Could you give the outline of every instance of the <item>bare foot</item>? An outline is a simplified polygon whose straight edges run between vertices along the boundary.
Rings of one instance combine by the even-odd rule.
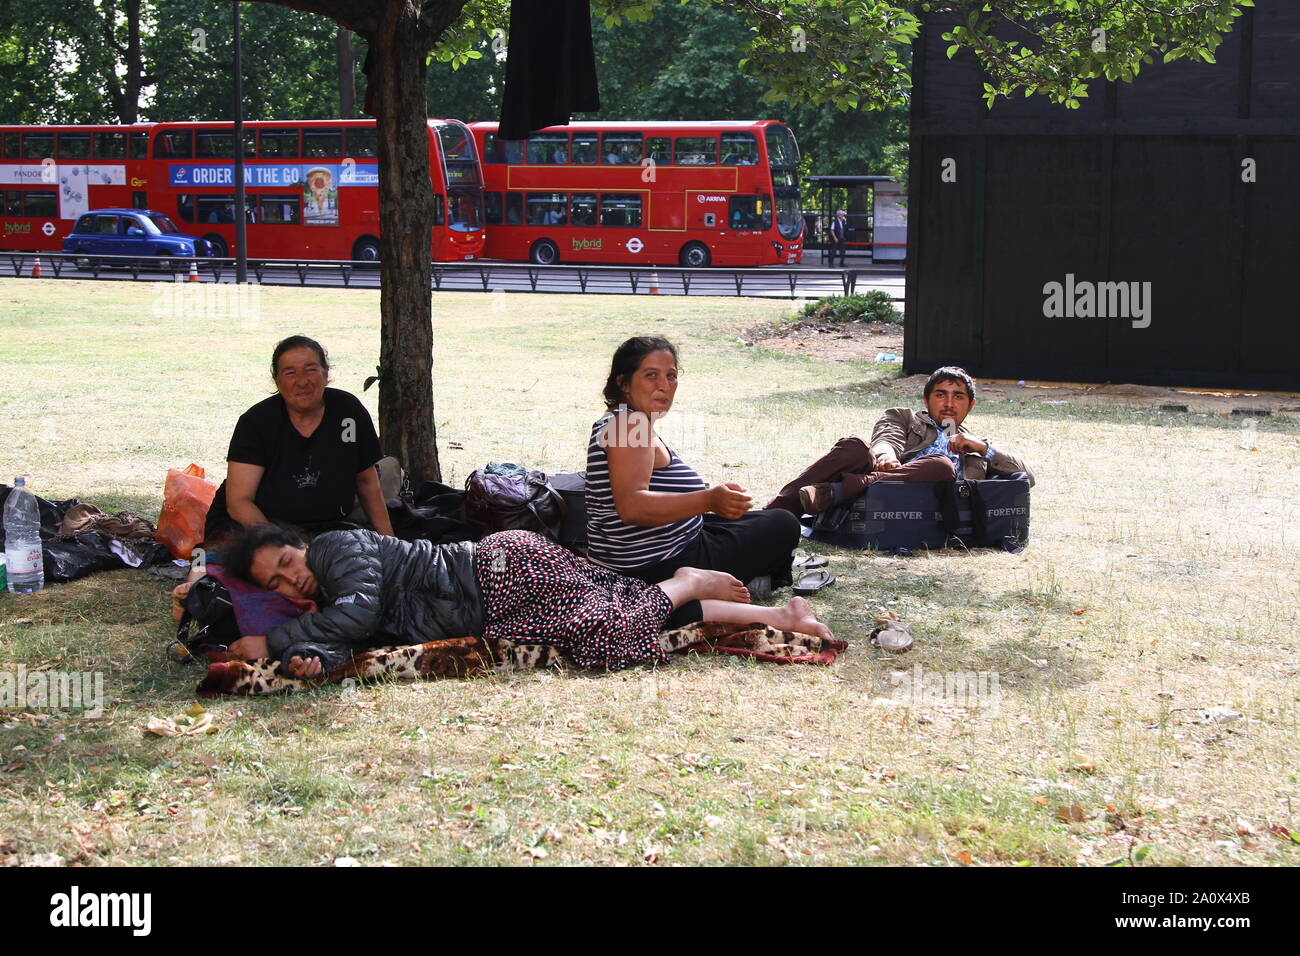
[[[784,605],[776,609],[778,613],[776,626],[788,631],[820,637],[824,639],[831,638],[832,634],[826,626],[818,621],[807,601],[799,597],[793,597]]]
[[[733,576],[725,572],[686,567],[682,567],[673,576],[690,583],[694,599],[699,600],[718,600],[739,603],[750,603],[750,595],[743,583]]]

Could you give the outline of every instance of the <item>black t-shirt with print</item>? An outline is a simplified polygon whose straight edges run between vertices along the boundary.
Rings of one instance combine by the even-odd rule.
[[[371,416],[359,400],[348,392],[325,388],[323,419],[310,437],[303,437],[291,423],[284,400],[278,393],[253,406],[239,418],[230,443],[227,460],[260,466],[264,470],[253,501],[267,518],[307,527],[343,520],[356,505],[356,475],[383,457]],[[208,514],[207,537],[211,538],[231,523],[226,506],[226,486],[223,482]]]

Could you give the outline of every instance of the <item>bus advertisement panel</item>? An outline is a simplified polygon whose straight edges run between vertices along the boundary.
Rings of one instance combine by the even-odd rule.
[[[150,123],[133,126],[0,126],[0,251],[59,251],[76,220],[87,211],[99,208],[147,208],[149,177],[148,150]]]
[[[496,122],[471,123],[483,162],[487,257],[544,264],[570,262],[744,266],[801,262],[804,230],[798,186],[798,150],[792,132],[777,121],[579,123],[534,131],[526,141],[498,140]]]
[[[374,119],[345,121],[258,121],[244,124],[245,211],[248,252],[251,257],[378,261],[380,248],[377,145]],[[183,232],[207,240],[214,256],[229,257],[234,247],[234,128],[214,123],[160,123],[154,127],[151,151],[155,186],[150,193],[151,206],[174,217]],[[434,193],[433,260],[458,261],[480,258],[484,241],[480,168],[468,127],[456,120],[428,121],[430,178]]]

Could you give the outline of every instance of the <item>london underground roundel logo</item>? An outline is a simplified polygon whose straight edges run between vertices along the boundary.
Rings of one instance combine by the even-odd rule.
[[[55,225],[51,222],[48,221],[43,224],[42,229],[43,233],[48,236],[51,236],[55,233],[56,229]]]
[[[633,253],[639,253],[643,247],[643,242],[637,237],[631,237],[626,243],[626,248]]]

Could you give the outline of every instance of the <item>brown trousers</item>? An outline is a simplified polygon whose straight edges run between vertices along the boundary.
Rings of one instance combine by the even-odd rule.
[[[798,490],[807,485],[838,482],[843,484],[845,502],[858,498],[874,481],[901,481],[922,482],[951,481],[955,479],[955,468],[945,455],[924,455],[893,470],[874,472],[874,458],[868,445],[856,435],[838,440],[829,452],[808,467],[796,478],[784,486],[778,494],[766,505],[765,509],[783,509],[800,516],[803,512]]]

